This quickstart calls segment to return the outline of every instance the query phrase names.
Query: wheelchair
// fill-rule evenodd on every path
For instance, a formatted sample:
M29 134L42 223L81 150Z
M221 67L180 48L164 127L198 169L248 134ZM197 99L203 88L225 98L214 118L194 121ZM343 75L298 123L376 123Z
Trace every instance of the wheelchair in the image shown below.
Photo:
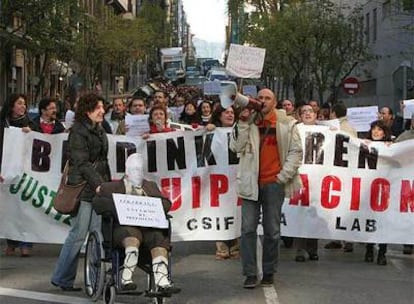
M141 295L145 292L145 296L151 298L152 303L159 304L165 303L165 298L172 296L163 294L157 291L152 268L152 260L151 253L148 247L145 247L145 241L140 247L137 267L146 273L147 279L147 286L144 292L138 291L123 291L121 288L121 270L125 256L124 252L124 248L114 247L112 236L114 221L114 216L110 213L104 213L102 216L102 228L100 232L96 230L89 233L86 246L84 270L84 284L86 294L95 302L102 296L103 304L110 304L115 303L115 299L117 294ZM169 261L168 265L169 275L171 274L171 251L169 251ZM168 232L171 233L171 228Z

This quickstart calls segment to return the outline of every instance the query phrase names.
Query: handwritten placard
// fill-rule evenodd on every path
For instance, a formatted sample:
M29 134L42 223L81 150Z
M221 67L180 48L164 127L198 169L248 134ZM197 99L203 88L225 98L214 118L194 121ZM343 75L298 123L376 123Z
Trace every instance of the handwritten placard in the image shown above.
M257 87L254 85L244 85L243 88L243 94L247 96L254 97L254 98L257 97Z
M146 133L149 133L150 129L148 119L149 116L146 114L140 114L136 115L126 115L125 119L125 123L127 131L126 130L126 135L130 137L135 137L140 136Z
M230 45L229 53L226 66L227 71L232 75L242 78L260 78L263 68L266 50L262 48L244 46L235 44Z
M121 225L161 228L168 228L169 226L163 208L161 199L152 197L121 194L114 193L113 197L119 221Z
M378 120L378 106L369 106L365 107L356 107L348 108L347 111L347 118L351 126L355 128L357 132L365 132L370 130L370 125L373 121Z
M204 95L220 95L221 93L221 86L219 81L207 81L205 82L204 83Z

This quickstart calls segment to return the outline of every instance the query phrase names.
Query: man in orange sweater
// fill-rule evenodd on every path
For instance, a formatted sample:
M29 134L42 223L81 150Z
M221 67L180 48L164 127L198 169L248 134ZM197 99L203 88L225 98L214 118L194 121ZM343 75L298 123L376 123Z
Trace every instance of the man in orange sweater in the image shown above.
M286 116L285 111L276 109L277 100L273 92L267 88L258 92L258 99L262 105L261 111L257 111L246 108L242 111L238 122L233 129L233 135L230 142L230 148L240 156L239 170L237 176L237 185L238 195L243 199L242 206L241 251L243 274L246 278L243 285L244 288L253 288L257 286L256 247L257 235L256 231L259 221L260 213L262 210L262 222L264 231L263 252L263 277L261 281L262 286L273 286L273 275L277 267L279 255L280 226L281 210L285 196L290 197L295 191L299 191L302 186L298 172L302 159L302 147L300 138L294 118Z

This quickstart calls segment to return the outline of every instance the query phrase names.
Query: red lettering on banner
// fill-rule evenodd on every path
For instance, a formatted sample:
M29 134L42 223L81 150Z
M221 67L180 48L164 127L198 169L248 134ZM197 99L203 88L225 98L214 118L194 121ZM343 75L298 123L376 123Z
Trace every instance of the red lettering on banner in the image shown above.
M341 189L341 182L339 178L335 176L327 176L322 179L321 195L321 203L322 207L329 209L333 209L337 207L339 204L340 200L340 196L334 195L331 196L330 193L332 191L340 191Z
M200 176L195 176L193 177L192 178L192 208L200 208L201 204L200 202L201 184L201 180Z
M371 208L373 211L377 211L379 212L384 211L388 209L390 197L390 185L389 181L383 178L377 178L372 182L371 187L371 197L370 202Z
M309 184L308 175L306 174L300 174L301 180L302 180L303 188L290 199L289 204L292 205L298 205L300 200L301 204L301 206L306 206L308 207L310 203L309 194Z
M414 182L413 180L411 185L409 180L402 180L401 185L400 206L400 212L404 212L405 213L409 211L414 213Z
M219 207L219 195L222 194L226 193L228 190L228 180L227 176L219 174L211 174L210 177L210 197L211 207Z
M352 178L352 184L351 201L350 210L358 211L360 208L360 202L361 184L361 178Z
M170 211L172 211L176 210L181 207L182 203L181 188L181 178L177 177L178 178L169 178L161 179L161 183L162 193L172 201L172 205Z

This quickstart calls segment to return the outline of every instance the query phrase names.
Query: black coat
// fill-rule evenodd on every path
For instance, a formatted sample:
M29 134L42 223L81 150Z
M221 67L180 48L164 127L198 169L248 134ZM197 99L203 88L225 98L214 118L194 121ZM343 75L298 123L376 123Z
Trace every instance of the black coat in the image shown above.
M87 180L87 184L81 195L80 200L91 202L96 192L96 188L104 182L110 181L110 171L107 158L108 150L108 140L105 132L101 125L93 125L89 119L81 121L75 121L68 136L69 146L69 163L68 184L78 184Z

